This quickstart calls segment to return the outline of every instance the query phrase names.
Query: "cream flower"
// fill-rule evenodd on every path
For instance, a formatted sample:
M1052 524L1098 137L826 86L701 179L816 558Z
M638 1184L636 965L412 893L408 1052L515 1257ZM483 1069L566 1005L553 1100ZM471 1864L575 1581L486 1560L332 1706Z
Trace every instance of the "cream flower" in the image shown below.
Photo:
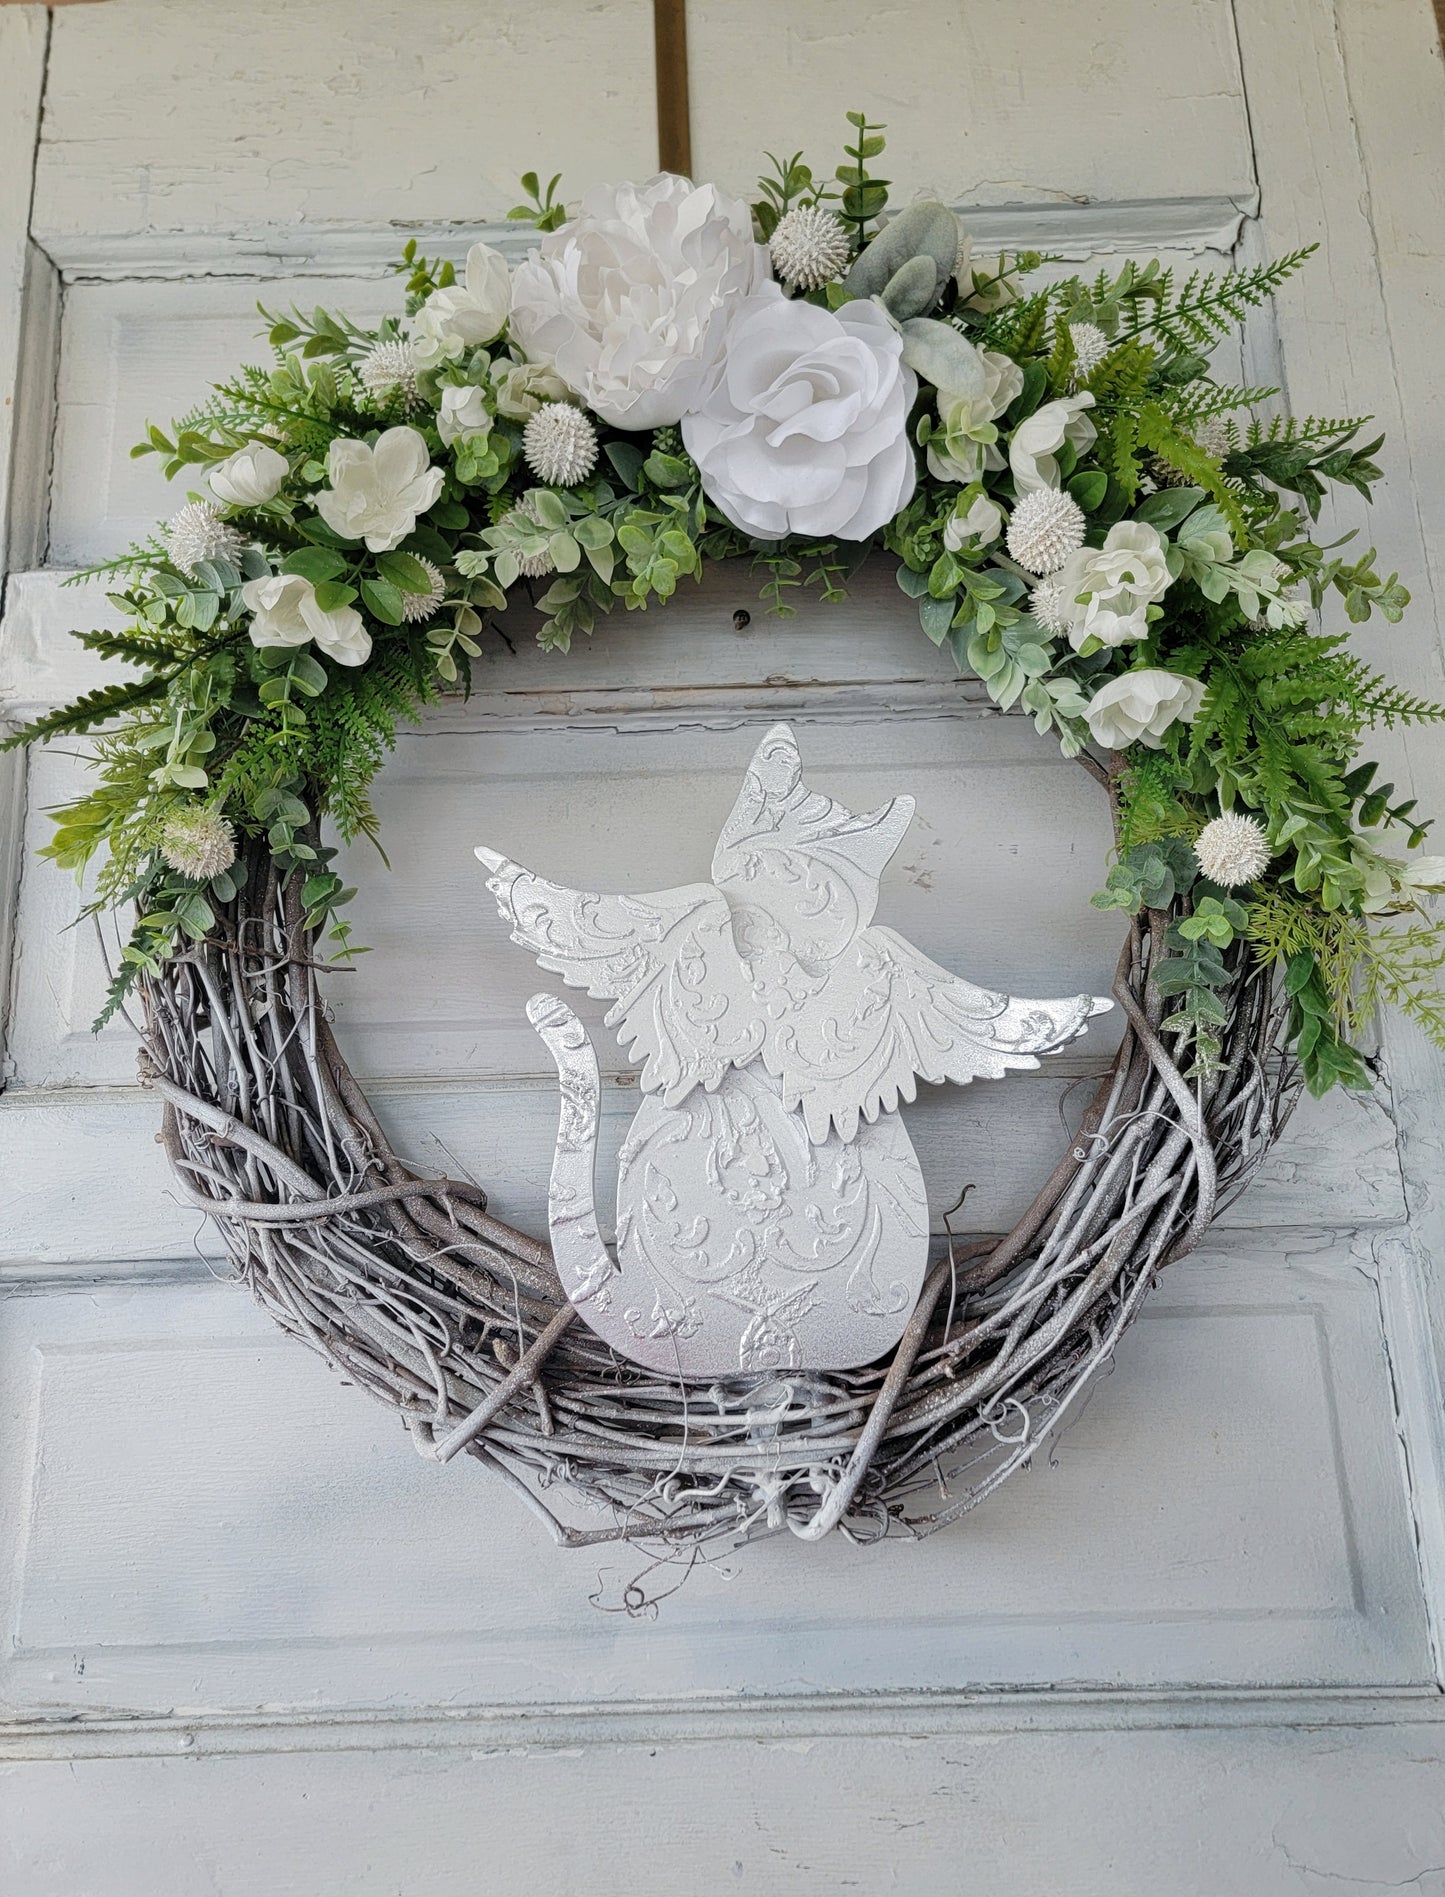
M329 526L346 540L364 539L371 552L391 551L415 529L417 517L436 503L444 481L444 470L430 465L425 442L417 429L402 425L383 432L374 446L352 439L333 440L328 453L329 486L314 495L317 510Z
M348 605L324 611L318 603L314 584L297 574L278 574L249 581L241 589L242 602L254 615L250 629L251 642L258 647L299 647L314 639L317 646L337 663L358 667L369 657L373 644L360 614Z
M418 369L434 368L443 361L455 361L467 350L495 341L506 325L511 308L511 280L506 262L500 253L483 243L474 244L468 252L463 283L432 292L413 319L411 344Z
M571 392L566 383L547 364L505 359L494 365L491 373L498 413L509 419L526 422L544 404L569 398Z
M286 457L263 443L249 443L210 469L207 479L211 492L224 503L245 507L262 505L274 498L290 472Z
M1145 522L1122 521L1110 528L1101 549L1082 547L1069 557L1058 574L1062 593L1071 604L1070 643L1079 651L1090 638L1112 648L1147 635L1147 607L1161 598L1171 581L1164 545L1156 529Z
M1056 455L1066 442L1080 455L1096 440L1096 430L1084 411L1094 405L1093 393L1085 391L1046 403L1017 426L1010 441L1009 457L1016 493L1020 496L1040 488L1060 486L1060 475Z
M514 276L511 334L529 358L552 366L568 387L604 420L623 429L643 430L678 422L694 405L705 381L720 308L748 296L770 276L766 251L754 242L749 209L711 186L695 187L686 179L664 173L641 185L600 186L586 194L579 216L545 238Z
M978 366L967 387L938 389L939 428L927 442L928 468L936 479L966 484L976 480L984 469L1001 470L1004 458L996 445L998 432L996 420L1018 396L1023 386L1023 371L1002 352L974 351Z
M917 476L906 424L918 382L901 360L902 338L882 307L870 299L851 300L834 313L803 301L790 301L772 284L739 304L729 322L727 348L698 410L683 419L683 441L699 468L704 491L735 525L769 539L795 533L862 540L892 519L911 497Z
M958 552L969 546L982 546L990 544L1000 536L1004 523L1003 511L994 500L985 493L979 493L961 516L956 509L945 524L942 537L944 548L952 552Z
M1111 750L1123 750L1137 742L1158 750L1163 732L1177 721L1192 723L1197 715L1206 689L1201 682L1160 669L1148 668L1127 672L1097 690L1084 711L1094 741Z
M488 435L494 420L487 406L483 391L475 386L447 386L442 389L437 418L438 433L444 445L450 446L464 438Z

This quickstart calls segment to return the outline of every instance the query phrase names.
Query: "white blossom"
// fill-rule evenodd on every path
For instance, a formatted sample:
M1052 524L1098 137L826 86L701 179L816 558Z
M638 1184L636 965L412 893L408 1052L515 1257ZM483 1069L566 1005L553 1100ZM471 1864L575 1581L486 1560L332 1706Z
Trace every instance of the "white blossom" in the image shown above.
M997 540L1003 529L1004 517L1002 509L989 495L980 492L961 515L957 506L945 524L942 537L945 550L957 552L968 546L986 546Z
M1060 589L1071 607L1070 642L1078 651L1092 638L1109 647L1144 637L1148 630L1147 607L1161 599L1171 580L1164 544L1154 526L1139 521L1122 521L1110 528L1101 549L1083 547L1072 554L1059 573Z
M329 486L314 495L317 512L336 533L348 540L364 539L370 552L394 550L415 529L417 518L437 502L444 480L443 469L430 466L425 441L416 429L404 425L384 431L374 446L352 439L333 440L328 455Z
M984 469L999 470L1005 463L997 445L997 420L1017 397L1023 388L1023 371L1003 352L971 350L977 364L969 363L973 371L966 386L938 389L939 426L930 436L927 447L927 466L936 479L966 484L976 480Z
M1137 742L1158 750L1163 733L1175 722L1193 723L1202 702L1205 688L1201 682L1153 667L1126 672L1097 690L1084 710L1094 741L1109 749L1122 751Z
M1212 820L1204 826L1194 844L1194 851L1203 875L1216 884L1227 888L1253 883L1263 872L1272 857L1266 830L1256 819L1241 813L1226 813Z
M834 313L804 301L790 301L772 284L739 304L730 321L726 354L697 410L683 418L683 441L699 468L705 493L736 526L769 538L795 533L862 541L892 519L912 495L917 477L906 421L917 390L916 377L903 363L900 334L880 305L870 299L851 300Z
M289 474L289 465L285 457L270 446L254 442L246 445L209 470L207 481L212 493L223 503L244 507L260 506L274 498Z
M1084 411L1094 405L1094 396L1088 390L1044 404L1015 428L1009 444L1009 462L1018 496L1043 487L1059 487L1060 477L1056 456L1066 442L1080 455L1096 440L1096 429Z
M433 291L412 320L411 344L417 366L425 370L460 358L468 350L494 341L506 326L511 308L511 278L505 259L489 245L476 243L468 251L463 283Z
M314 584L297 574L277 574L252 580L241 588L242 601L253 615L249 636L256 647L301 647L314 639L317 647L338 663L352 667L365 663L373 645L360 614L349 605L325 610L319 605Z
M476 386L447 386L442 388L437 417L437 431L444 445L451 446L460 440L486 436L492 428L493 417L486 403L484 391Z
M529 358L550 365L587 406L612 425L638 431L678 422L693 407L704 384L724 305L737 305L769 277L767 254L753 239L750 213L743 203L669 173L644 183L597 187L584 197L579 215L543 240L514 276L511 334Z
M491 373L498 413L511 420L527 421L545 402L565 400L571 392L560 376L548 365L516 359L503 359L493 365Z

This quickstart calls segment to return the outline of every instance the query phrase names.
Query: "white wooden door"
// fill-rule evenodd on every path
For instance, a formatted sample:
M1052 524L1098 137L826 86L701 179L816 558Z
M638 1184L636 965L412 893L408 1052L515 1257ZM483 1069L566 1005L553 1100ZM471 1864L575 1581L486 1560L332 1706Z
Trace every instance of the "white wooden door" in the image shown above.
M1160 1289L1076 1424L983 1510L920 1547L762 1545L699 1571L648 1620L614 1613L629 1557L563 1555L475 1467L423 1465L399 1425L274 1332L213 1266L213 1243L171 1194L124 1025L90 1036L101 959L68 883L28 854L82 767L49 751L0 777L0 922L9 966L0 1140L0 1887L9 1897L754 1892L1445 1893L1445 1474L1436 1347L1445 1333L1440 1061L1391 1024L1378 1094L1304 1109L1254 1188ZM58 584L168 511L153 463L126 458L146 416L169 417L246 349L258 297L380 310L396 293L385 267L409 233L452 252L505 210L521 169L564 169L566 189L653 169L651 10L644 1L114 0L86 7L0 6L1 715L15 719L69 694L87 674L64 631L109 609ZM402 1152L485 1179L502 1214L540 1230L555 1099L519 1010L534 974L501 937L468 850L483 837L564 879L694 876L759 725L792 717L818 782L857 806L906 785L920 815L886 888L890 922L943 961L1045 992L1106 982L1114 925L1091 909L1107 828L1078 771L947 675L884 575L845 608L767 622L745 575L723 573L665 614L621 618L569 659L490 653L473 700L403 741L379 791L395 871L368 862L357 930L376 950L334 990L344 1041ZM1374 411L1390 432L1388 484L1368 526L1416 597L1387 663L1422 691L1441 693L1437 611L1445 513L1445 82L1426 0L992 0L695 5L690 31L696 170L741 190L762 147L829 153L849 105L889 122L890 175L966 207L980 244L1034 244L1079 260L1141 250L1208 267L1320 239L1324 255L1249 336L1252 380L1285 382L1297 408ZM938 1213L970 1182L969 1222L997 1230L1049 1161L1069 1083L1097 1065L1101 1043L1068 1068L927 1100L909 1116ZM1438 737L1392 755L1428 807L1445 808ZM618 1078L613 1137L632 1109Z

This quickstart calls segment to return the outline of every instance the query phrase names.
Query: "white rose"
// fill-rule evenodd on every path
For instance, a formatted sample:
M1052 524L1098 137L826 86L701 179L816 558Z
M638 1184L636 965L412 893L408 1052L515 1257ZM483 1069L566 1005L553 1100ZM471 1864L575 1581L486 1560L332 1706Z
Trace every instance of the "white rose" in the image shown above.
M769 277L767 251L754 243L749 209L711 186L695 187L685 179L664 173L646 183L597 187L585 196L579 216L546 237L514 276L511 334L529 358L551 366L573 392L605 421L626 429L643 430L677 422L690 410L704 382L718 313L723 304L747 296Z
M1082 547L1072 554L1057 576L1062 599L1070 615L1069 640L1077 651L1091 638L1113 647L1147 635L1147 606L1161 599L1171 580L1165 547L1155 527L1139 521L1122 521L1111 527L1101 549Z
M515 360L504 360L494 365L492 375L498 412L511 420L526 421L545 404L570 398L572 393L567 384L546 364Z
M1080 455L1096 440L1096 430L1083 411L1095 403L1092 393L1085 391L1047 403L1018 425L1010 441L1009 460L1018 497L1044 487L1059 487L1060 477L1056 456L1067 440Z
M494 420L486 405L483 391L475 386L449 386L442 389L437 419L438 434L447 447L466 437L489 434Z
M1162 733L1176 721L1192 723L1197 716L1205 689L1202 683L1158 668L1130 671L1104 685L1089 702L1084 713L1095 742L1109 749L1122 751L1138 741L1157 750Z
M845 304L835 313L800 300L789 300L771 283L760 293L741 302L730 318L726 351L697 410L682 420L683 441L700 470L704 491L736 526L770 539L793 533L861 541L893 518L913 494L917 475L906 422L918 386L913 372L903 366L901 335L878 303L860 299Z
M928 439L927 456L929 469L936 479L968 483L976 479L984 468L997 470L1005 465L997 445L996 418L1003 414L1023 389L1023 372L1011 358L1001 352L977 351L977 374L969 387L938 390L939 429Z
M507 263L499 252L480 242L468 251L463 283L432 292L413 319L411 341L418 368L432 368L444 360L456 360L465 350L494 341L507 324L511 302L511 284Z
M982 546L990 544L1000 536L1004 522L1003 511L988 494L979 494L961 517L956 510L945 525L942 538L945 549L955 553L972 544Z
M338 663L349 666L363 665L373 646L360 614L348 605L324 611L317 602L315 586L300 575L277 574L249 581L240 589L243 602L254 615L249 634L256 647L298 647L314 639L317 646Z
M444 481L443 469L431 467L424 439L415 428L400 426L384 431L373 448L358 440L340 439L331 442L328 457L329 487L314 495L316 509L331 528L345 539L364 539L370 552L394 550L415 528L417 517L436 503Z
M259 506L274 498L289 473L289 465L285 457L273 448L259 443L249 443L211 469L206 480L212 492L221 502L244 507Z

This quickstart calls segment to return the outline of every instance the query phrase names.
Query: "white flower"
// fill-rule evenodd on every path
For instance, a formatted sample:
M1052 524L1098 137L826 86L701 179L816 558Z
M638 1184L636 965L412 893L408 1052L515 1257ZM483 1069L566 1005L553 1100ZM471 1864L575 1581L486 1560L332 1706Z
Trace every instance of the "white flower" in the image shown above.
M788 210L780 220L769 242L770 258L779 277L791 286L805 291L817 289L839 276L852 254L848 232L836 214L816 205L804 205Z
M1139 521L1122 521L1110 528L1101 549L1082 547L1071 556L1059 573L1060 586L1071 612L1069 641L1079 651L1090 638L1112 647L1147 635L1147 607L1161 598L1171 581L1164 544L1154 526Z
M444 482L444 470L430 465L425 442L417 429L402 425L383 432L374 447L353 439L334 439L328 453L329 487L314 495L316 509L331 528L345 539L364 539L370 552L394 550L415 528L417 517L435 504Z
M360 614L348 605L324 611L318 603L314 584L297 574L279 574L252 580L241 588L242 603L254 614L250 630L251 642L258 647L299 647L313 640L322 651L342 665L356 666L365 662L373 645Z
M196 564L204 560L224 559L234 561L242 551L244 543L239 533L224 522L214 508L203 502L187 502L170 521L165 533L166 550L174 564L194 577Z
M275 497L289 473L289 465L285 457L273 448L261 443L249 443L211 469L207 478L212 493L224 503L245 507L261 506Z
M160 848L164 861L180 874L198 880L209 880L230 867L236 856L234 828L218 811L198 806L178 812L166 821L161 833Z
M513 278L512 335L529 358L551 365L587 406L612 425L639 431L677 422L692 408L704 383L720 307L748 296L769 277L766 252L754 242L748 208L710 186L695 187L685 179L664 173L646 183L596 187L584 197L579 216L546 237Z
M1005 353L973 350L977 365L968 386L938 389L939 428L930 436L926 452L929 469L936 479L966 484L976 480L985 468L997 470L1005 464L997 446L996 420L1018 396L1023 386L1023 371Z
M985 493L979 493L963 514L959 513L958 506L945 524L942 537L945 550L957 552L970 545L986 546L997 539L1002 531L1004 518L1002 510L994 500Z
M392 340L377 343L358 361L356 373L363 386L375 402L385 403L400 395L409 407L418 401L417 373L418 365L413 345L407 341Z
M509 419L523 421L529 419L543 403L567 398L570 393L567 385L549 366L539 363L504 359L492 367L492 377L498 412Z
M1083 545L1085 517L1077 502L1061 489L1041 488L1025 494L1013 511L1008 528L1007 546L1010 556L1029 572L1041 575L1055 572Z
M417 592L403 591L402 617L406 623L420 623L433 617L445 598L445 583L441 572L429 559L414 555L428 576L428 585L424 591Z
M1192 723L1197 715L1205 690L1201 682L1160 669L1146 668L1125 673L1098 690L1084 710L1094 741L1111 750L1124 750L1137 741L1157 750L1162 733L1177 721Z
M523 435L523 452L528 466L542 483L554 486L573 486L587 478L596 464L598 447L596 431L588 417L570 403L556 402L541 407L527 423Z
M970 308L987 314L1017 300L1019 293L1017 277L1008 271L1009 259L1006 252L975 265L972 259L972 238L960 222L958 248L955 259L954 276L960 300Z
M493 418L486 404L483 390L475 386L447 386L442 389L437 418L438 433L444 445L451 446L461 439L486 436L492 428Z
M1094 395L1086 391L1046 403L1019 424L1010 441L1009 457L1016 493L1021 496L1042 487L1057 487L1061 483L1056 455L1067 441L1080 455L1096 440L1096 430L1084 411L1094 404Z
M1109 340L1097 325L1086 321L1067 325L1074 350L1074 376L1079 381L1085 380L1104 359L1110 348Z
M1194 851L1203 875L1211 881L1226 888L1252 883L1263 873L1272 855L1265 828L1254 818L1238 813L1227 813L1206 823L1195 842Z
M1420 897L1445 893L1445 857L1435 856L1418 857L1405 861L1380 857L1371 853L1365 869L1365 893L1361 905L1363 912L1370 915L1401 913L1421 909ZM1357 844L1355 861L1360 864L1361 851Z
M785 297L774 284L740 303L729 323L726 352L697 411L683 418L683 441L700 469L704 491L736 526L770 539L793 533L861 541L892 519L913 494L917 474L905 424L917 390L916 376L902 364L900 334L880 305L870 299L846 302L836 313Z
M506 262L500 253L483 243L474 244L468 252L463 283L432 292L412 321L412 346L417 367L434 368L443 361L456 361L465 351L494 341L506 326L511 306L511 280Z
M1029 611L1041 631L1052 637L1067 632L1070 621L1070 605L1056 576L1044 578L1030 590Z

